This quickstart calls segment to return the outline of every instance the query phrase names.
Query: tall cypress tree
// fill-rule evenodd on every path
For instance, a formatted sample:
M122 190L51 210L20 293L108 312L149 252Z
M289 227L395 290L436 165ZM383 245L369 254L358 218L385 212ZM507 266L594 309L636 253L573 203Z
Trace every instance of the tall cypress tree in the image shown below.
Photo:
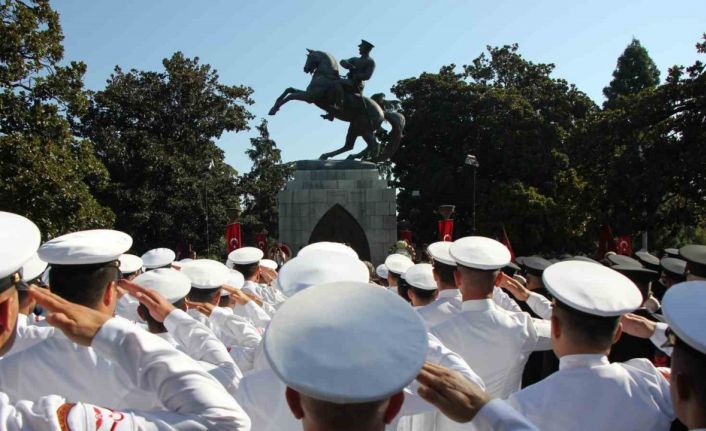
M604 108L611 108L618 97L623 96L636 94L647 88L655 88L659 83L660 72L654 62L650 57L647 50L640 44L639 40L634 38L626 48L618 59L616 68L612 74L613 79L608 86L602 90L607 100L604 104Z

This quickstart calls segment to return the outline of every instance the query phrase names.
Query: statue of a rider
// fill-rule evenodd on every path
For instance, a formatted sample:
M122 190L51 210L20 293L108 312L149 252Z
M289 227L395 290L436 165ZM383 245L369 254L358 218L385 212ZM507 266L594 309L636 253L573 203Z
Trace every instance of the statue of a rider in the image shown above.
M358 45L360 57L354 57L341 61L339 65L348 70L347 77L339 80L333 84L334 92L334 103L329 112L321 117L332 121L334 118L334 113L338 112L343 105L344 91L361 96L364 88L364 81L370 80L375 68L375 62L369 55L374 45L365 40L361 40L361 43Z

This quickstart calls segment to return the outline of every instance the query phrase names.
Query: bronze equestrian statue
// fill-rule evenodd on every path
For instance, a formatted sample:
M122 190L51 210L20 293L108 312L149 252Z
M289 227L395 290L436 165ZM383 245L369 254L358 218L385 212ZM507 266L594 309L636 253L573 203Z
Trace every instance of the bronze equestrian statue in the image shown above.
M304 72L313 74L310 84L305 91L288 87L276 101L269 114L274 116L282 105L293 99L315 104L326 112L322 117L331 120L335 118L350 123L344 146L337 150L320 155L320 159L324 160L353 149L357 137L361 136L368 146L362 152L349 156L348 159L359 159L375 161L382 161L391 157L399 147L405 124L404 116L392 110L386 110L372 99L362 95L365 81L371 77L376 65L369 55L373 45L363 40L359 46L360 57L356 57L342 61L340 65L349 70L346 79L341 78L337 60L331 55L324 52L307 49L308 52ZM380 129L384 119L391 124L390 143L381 152L374 132Z

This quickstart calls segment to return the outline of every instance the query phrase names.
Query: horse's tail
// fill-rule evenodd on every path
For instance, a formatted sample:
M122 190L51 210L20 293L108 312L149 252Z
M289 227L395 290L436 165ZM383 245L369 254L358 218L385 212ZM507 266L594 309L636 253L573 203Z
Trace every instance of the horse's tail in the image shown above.
M382 154L380 155L379 160L386 160L396 153L400 145L406 121L404 116L398 112L390 111L385 111L384 116L385 120L390 123L391 127L390 138L390 142L386 145Z

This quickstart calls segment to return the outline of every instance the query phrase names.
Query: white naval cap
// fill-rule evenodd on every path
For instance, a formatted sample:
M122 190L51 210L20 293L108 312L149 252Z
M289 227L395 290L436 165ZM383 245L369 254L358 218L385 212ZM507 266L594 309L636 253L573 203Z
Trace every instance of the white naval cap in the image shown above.
M27 261L31 259L36 253L40 243L41 237L39 229L33 222L26 218L17 214L0 211L0 288L4 290L10 287L19 281L19 276L14 276L7 280L3 280L19 271Z
M706 315L704 311L706 307L706 281L700 280L695 280L675 284L666 291L662 301L662 308L666 322L679 339L701 353L706 355Z
M224 284L237 289L241 289L245 282L243 274L236 270L230 269L229 276ZM220 294L223 296L227 296L231 293L224 289L222 289Z
M639 290L631 280L617 271L599 264L581 261L564 261L549 266L544 271L542 277L545 287L560 302L574 309L588 314L605 317L617 316L634 311L642 304L642 296Z
M449 254L457 264L469 268L481 270L494 270L499 269L507 265L511 260L511 255L507 247L501 243L490 238L479 236L471 236L461 238L453 242L449 248Z
M171 268L159 268L143 273L136 277L133 282L141 286L155 291L164 297L169 303L175 303L187 296L191 288L191 284L190 279L179 271Z
M298 252L297 256L302 256L308 253L318 251L323 251L335 253L342 253L354 257L358 260L358 255L356 251L350 247L342 243L336 242L332 242L322 241L320 242L313 243L304 247Z
M189 258L185 258L178 261L179 264L183 264L193 261L193 259Z
M415 264L410 258L406 256L401 254L396 253L388 256L385 261L385 266L387 267L388 271L398 275L402 275L410 268Z
M208 259L197 259L183 265L181 268L182 273L189 278L191 287L198 289L216 289L226 283L230 275L230 270L223 264L217 261Z
M419 289L432 291L437 289L437 285L433 275L433 268L431 264L425 263L420 263L409 268L404 274L405 281L412 286Z
M418 314L399 296L364 282L337 282L314 286L292 297L280 307L270 324L263 341L265 354L273 370L287 386L309 397L339 404L368 402L386 399L400 391L416 377L424 362L428 346L427 332Z
M247 265L257 263L261 261L264 255L263 251L261 249L254 247L243 247L232 251L229 253L228 258L233 264L240 265Z
M123 254L119 257L120 265L120 271L124 274L129 274L139 271L143 266L143 260L138 256L131 254Z
M379 265L376 268L376 275L382 279L387 279L388 274L388 270L384 263Z
M451 266L456 266L456 262L451 256L449 252L450 247L453 243L449 241L439 241L431 244L427 247L427 251L433 260L437 261L440 263Z
M144 253L141 257L143 261L143 266L148 269L152 269L157 268L164 267L174 262L176 255L174 251L168 248L156 248L148 251Z
M276 271L278 267L278 263L273 260L269 259L262 259L260 262L260 266Z
M43 244L38 251L39 257L51 265L83 265L107 263L117 261L122 254L129 250L132 244L132 238L126 233L114 230L97 229L70 233L53 239Z
M42 275L45 271L48 265L47 262L40 259L36 252L22 267L22 280L26 282L33 280Z
M287 296L291 296L300 291L314 285L328 283L349 281L368 282L370 275L367 266L357 258L349 255L320 250L295 257L284 264L278 273L278 284L283 293Z

